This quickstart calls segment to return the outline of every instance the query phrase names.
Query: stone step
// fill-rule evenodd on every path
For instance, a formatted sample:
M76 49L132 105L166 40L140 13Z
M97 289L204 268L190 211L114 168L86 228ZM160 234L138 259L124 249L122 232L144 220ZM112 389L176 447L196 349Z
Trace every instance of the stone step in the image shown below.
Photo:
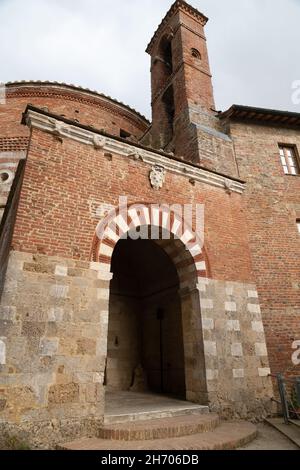
M174 407L160 407L160 409L146 411L146 410L135 412L113 414L115 413L105 414L104 419L104 424L115 424L149 420L170 418L174 417L181 416L201 415L209 413L209 408L206 406L198 405L186 402L182 402L182 405Z
M196 414L194 415L180 416L162 419L163 418L145 421L136 421L118 424L108 425L104 425L99 431L98 437L102 439L111 440L133 441L162 439L167 438L172 438L192 435L211 431L219 425L220 421L218 415L210 414Z
M245 422L236 422L232 423L223 423L212 431L204 433L196 434L190 436L176 437L162 439L129 441L115 440L110 440L95 438L87 438L60 445L57 449L66 450L89 450L106 451L155 450L233 450L246 445L257 437L257 432L256 428L253 424Z

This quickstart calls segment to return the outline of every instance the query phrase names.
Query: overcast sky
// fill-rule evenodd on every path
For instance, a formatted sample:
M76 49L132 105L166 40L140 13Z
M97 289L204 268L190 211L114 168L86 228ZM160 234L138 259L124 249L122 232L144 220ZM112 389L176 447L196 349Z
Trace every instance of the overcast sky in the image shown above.
M150 117L150 87L149 58L144 51L159 23L172 3L170 0L0 0L0 81L27 80L56 80L83 86L102 92L128 104ZM281 109L300 112L300 106L292 103L292 82L300 79L299 47L300 43L300 0L190 0L191 4L208 16L210 20L206 28L217 109L227 109L232 103Z

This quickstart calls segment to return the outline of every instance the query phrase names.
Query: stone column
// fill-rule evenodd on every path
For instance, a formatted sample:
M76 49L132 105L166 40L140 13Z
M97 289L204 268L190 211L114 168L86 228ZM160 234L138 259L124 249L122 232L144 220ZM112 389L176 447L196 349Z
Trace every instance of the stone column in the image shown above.
M203 337L201 317L199 289L197 287L184 289L179 292L181 299L182 316L184 349L185 361L186 393L187 400L206 405L207 403L207 394Z

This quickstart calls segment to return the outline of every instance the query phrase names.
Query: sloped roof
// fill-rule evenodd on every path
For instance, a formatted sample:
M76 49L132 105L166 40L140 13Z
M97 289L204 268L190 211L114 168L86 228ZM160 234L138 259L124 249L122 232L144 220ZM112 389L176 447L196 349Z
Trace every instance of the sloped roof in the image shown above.
M290 112L291 111L276 110L264 108L252 107L234 104L226 111L219 113L219 119L232 119L239 120L254 121L260 123L265 123L288 126L296 127L300 127L300 113Z

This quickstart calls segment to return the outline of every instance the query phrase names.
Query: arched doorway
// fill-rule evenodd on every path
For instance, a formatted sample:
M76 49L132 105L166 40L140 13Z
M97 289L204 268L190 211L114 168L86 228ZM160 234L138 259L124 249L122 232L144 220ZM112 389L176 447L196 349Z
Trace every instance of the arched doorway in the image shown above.
M139 378L146 376L146 383L154 390L163 390L183 396L189 401L206 406L208 398L206 369L200 300L208 275L207 260L200 233L195 234L191 225L186 224L176 206L137 203L130 206L125 205L113 210L98 224L92 246L92 260L97 263L99 291L103 318L101 330L102 342L102 349L105 354L104 389L130 387L135 384L133 374L135 364L140 365ZM162 366L157 367L157 355L154 361L156 372L148 377L151 364L142 362L143 354L148 356L148 349L142 350L141 327L136 319L137 315L132 315L130 323L135 333L135 340L125 339L126 326L122 327L113 321L117 311L124 312L124 302L116 300L116 296L120 299L125 296L127 290L135 295L127 295L127 302L132 301L134 305L132 311L138 311L141 317L141 297L147 298L153 293L159 295L153 274L154 270L157 282L162 284L165 297L165 302L146 302L146 307L143 312L150 310L157 322L164 322L165 309L170 307L171 298L167 294L173 290L172 301L176 303L176 311L181 313L181 339L178 312L172 331L183 346L183 369L178 360L177 374L179 386L174 386L174 381L166 380L166 371L168 363L163 357L161 361ZM130 358L126 358L126 353L122 356L128 370L122 372L122 377L112 373L113 368L122 369L118 366L119 348L131 349ZM139 253L130 269L127 265L126 251ZM165 336L161 328L163 347L155 347L155 354L164 352ZM141 280L142 275L147 282L143 282L143 291L137 293L137 281ZM140 245L126 245L128 236L133 243L136 238L140 239ZM146 236L133 238L131 233L141 234L146 232ZM120 402L120 396L118 391L113 407ZM144 268L150 258L153 267ZM135 271L139 272L133 279L129 279ZM176 369L171 363L171 374ZM151 340L145 339L145 345L148 340L153 351ZM112 310L112 298L116 304ZM135 353L133 360L132 349Z
M113 276L110 286L108 337L107 353L106 382L107 391L146 391L170 395L185 399L186 395L183 329L181 303L181 299L179 294L180 284L176 267L166 251L155 241L142 239L134 240L128 238L119 240L116 245L112 256L111 269Z

